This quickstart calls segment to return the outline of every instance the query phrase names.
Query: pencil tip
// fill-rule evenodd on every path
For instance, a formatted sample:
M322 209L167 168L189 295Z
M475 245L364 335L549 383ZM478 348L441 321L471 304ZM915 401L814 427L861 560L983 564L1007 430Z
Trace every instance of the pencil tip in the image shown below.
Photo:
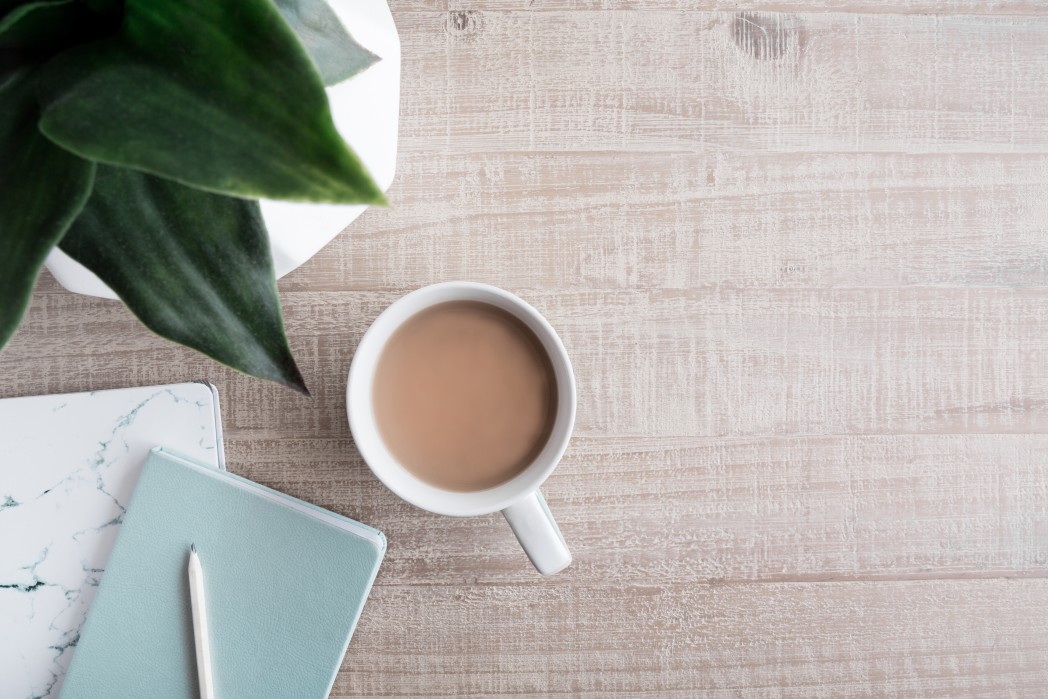
M194 554L196 551L195 543L192 543L191 546L191 550Z

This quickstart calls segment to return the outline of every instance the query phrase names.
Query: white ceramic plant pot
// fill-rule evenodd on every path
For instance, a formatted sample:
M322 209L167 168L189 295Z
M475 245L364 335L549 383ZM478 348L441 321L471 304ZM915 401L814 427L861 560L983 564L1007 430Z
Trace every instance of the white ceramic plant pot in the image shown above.
M327 0L356 41L382 59L362 73L326 90L336 127L360 158L383 192L391 185L395 172L398 128L401 57L399 37L386 0ZM330 205L261 200L261 212L269 232L272 252L277 278L282 277L303 264L342 231L366 209L366 205ZM46 266L63 287L73 292L107 298L118 298L98 277L55 247L47 259Z

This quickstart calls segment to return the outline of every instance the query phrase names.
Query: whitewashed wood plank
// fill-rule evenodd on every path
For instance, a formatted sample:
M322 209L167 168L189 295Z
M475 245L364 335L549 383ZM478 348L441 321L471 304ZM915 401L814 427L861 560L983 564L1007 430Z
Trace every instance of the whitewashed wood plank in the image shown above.
M721 582L878 580L979 577L1048 577L1048 489L1043 468L1048 459L1048 437L1009 435L906 435L713 439L705 438L655 439L639 437L577 438L544 491L575 556L573 566L548 584L578 585L605 580L656 585ZM234 472L372 524L389 536L389 550L380 584L522 584L535 581L534 572L500 515L462 520L431 515L400 501L370 474L349 439L271 439L247 432L227 438L227 461Z
M412 0L391 0L390 5L401 32L417 30L410 22L414 20L413 14L446 11L453 14L449 21L461 24L469 21L471 13L489 10L513 10L533 12L560 11L628 10L637 11L665 10L690 11L839 12L902 14L930 13L945 14L1029 15L1040 15L1046 12L1044 5L1036 0L810 0L804 3L799 0L747 1L719 0L544 0L538 3L526 0Z
M441 696L584 697L631 696L727 699L731 697L827 699L882 696L1037 697L1048 683L1048 585L1044 580L718 585L632 585L610 580L562 586L539 580L530 585L378 586L369 602L334 689L332 697Z
M1048 17L1008 17L850 14L840 13L743 15L729 13L601 11L476 12L475 22L444 32L445 12L435 12L427 26L402 32L404 91L401 136L406 151L445 149L461 152L540 151L787 151L994 152L1046 151L1048 142Z
M1045 286L1048 278L1048 155L727 154L501 153L480 155L419 153L402 157L398 182L390 194L393 209L369 211L307 265L283 280L283 292L401 289L456 278L483 277L517 288L592 289L747 287ZM66 293L45 274L39 293Z
M489 154L418 153L401 158L399 181L390 194L394 209L372 211L281 286L286 292L397 289L456 278L489 278L517 288L594 289L733 287L1043 286L1048 283L1048 155L740 154L493 153Z
M818 434L1045 432L1048 421L1048 289L737 289L574 291L518 289L508 285L544 312L560 332L573 360L579 388L579 435L718 436ZM368 324L405 289L386 292L300 292L283 297L291 343L316 399L298 397L271 383L242 380L198 355L150 336L119 304L66 295L38 295L21 330L0 358L4 395L164 382L210 376L223 391L225 422L232 429L270 430L278 437L330 437L344 434L344 386L353 351ZM501 278L469 275L477 280L501 284Z

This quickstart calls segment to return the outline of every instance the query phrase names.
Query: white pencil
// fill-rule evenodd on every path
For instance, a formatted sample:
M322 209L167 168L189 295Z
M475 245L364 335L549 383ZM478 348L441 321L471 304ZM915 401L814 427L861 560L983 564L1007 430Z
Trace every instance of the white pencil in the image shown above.
M191 547L188 568L188 573L195 643L196 659L200 692L200 699L214 699L210 649L202 568L196 550L194 543Z

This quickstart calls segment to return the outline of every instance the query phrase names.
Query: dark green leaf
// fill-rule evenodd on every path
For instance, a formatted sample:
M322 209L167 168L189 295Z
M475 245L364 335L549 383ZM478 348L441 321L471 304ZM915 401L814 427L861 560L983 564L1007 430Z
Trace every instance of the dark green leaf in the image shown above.
M20 70L30 67L38 62L32 53L21 49L0 49L0 86L6 83L7 79Z
M0 0L0 17L4 17L8 12L22 5L31 4L37 0Z
M275 0L278 9L298 38L318 69L325 85L335 85L373 65L380 58L356 42L348 32L326 0Z
M27 307L35 281L46 256L63 235L84 204L91 190L94 165L59 148L39 133L36 127L38 113L33 93L32 70L23 69L6 77L0 85L0 216L0 349L14 333Z
M198 188L245 197L345 203L384 203L380 190L336 131L319 74L271 0L127 0L122 28L115 36L64 52L49 63L41 130L55 142L87 158L157 174Z
M92 271L116 293L145 325L163 337L198 350L225 364L256 377L274 380L308 393L287 345L266 231L257 202L211 194L172 181L121 168L99 165L93 195L59 247Z
M117 15L121 14L123 7L123 0L80 0L93 11L102 14L113 15Z
M41 50L63 48L104 34L107 23L115 29L115 23L91 12L89 8L78 0L38 0L15 7L0 20L0 48L23 48Z

